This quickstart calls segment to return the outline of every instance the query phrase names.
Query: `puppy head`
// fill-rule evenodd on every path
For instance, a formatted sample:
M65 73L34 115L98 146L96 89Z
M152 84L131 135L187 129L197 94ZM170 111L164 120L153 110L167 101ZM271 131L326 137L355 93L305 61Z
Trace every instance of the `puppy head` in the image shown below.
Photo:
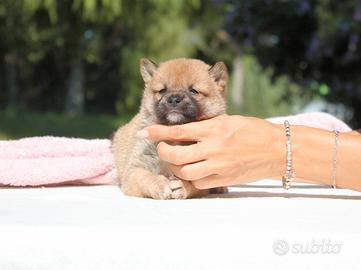
M210 118L225 113L226 103L226 88L228 76L227 69L223 62L218 62L214 65L210 66L198 59L176 59L161 63L159 66L147 59L140 59L140 69L145 85L143 100L143 107L151 114L155 114L157 123L168 125L183 124L189 122Z

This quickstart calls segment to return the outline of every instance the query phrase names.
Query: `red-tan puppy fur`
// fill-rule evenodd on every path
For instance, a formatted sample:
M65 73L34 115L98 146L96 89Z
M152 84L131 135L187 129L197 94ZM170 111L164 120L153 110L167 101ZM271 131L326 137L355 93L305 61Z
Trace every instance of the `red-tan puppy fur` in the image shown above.
M180 180L170 172L166 163L158 159L156 148L157 143L136 137L137 131L154 124L175 125L210 118L225 113L226 105L226 88L228 76L226 67L224 63L218 61L215 65L210 66L200 60L180 58L164 62L158 66L149 60L145 59L140 59L140 69L145 85L139 113L127 124L119 128L113 137L113 149L119 181L122 190L125 195L161 199L181 199L199 197L209 194L209 190L198 190L189 182ZM218 189L219 192L225 189Z

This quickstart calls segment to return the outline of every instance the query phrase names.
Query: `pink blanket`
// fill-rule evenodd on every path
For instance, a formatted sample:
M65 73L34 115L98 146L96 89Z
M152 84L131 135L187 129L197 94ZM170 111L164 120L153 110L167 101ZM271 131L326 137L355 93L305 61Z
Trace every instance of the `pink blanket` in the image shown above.
M116 174L113 157L110 146L111 142L106 139L96 139L92 140L58 137L33 137L18 140L8 141L0 141L0 185L21 186L34 186L68 184L84 184L88 185L103 184L116 184ZM291 124L298 125L303 125L330 130L336 129L342 132L346 132L351 130L346 124L330 115L323 113L310 113L293 116L281 117L268 119L270 122L281 123L287 118Z
M91 140L60 137L34 137L17 140L9 141L0 141L0 184L15 186L33 186L57 184L116 184L116 174L114 166L113 157L110 147L110 140L104 139L97 139Z
M323 129L331 131L333 130L337 130L341 132L346 132L351 131L351 128L346 124L340 120L329 114L321 112L316 112L312 113L306 113L300 114L284 117L277 117L266 119L272 122L282 124L287 118L291 125L302 125L317 128Z

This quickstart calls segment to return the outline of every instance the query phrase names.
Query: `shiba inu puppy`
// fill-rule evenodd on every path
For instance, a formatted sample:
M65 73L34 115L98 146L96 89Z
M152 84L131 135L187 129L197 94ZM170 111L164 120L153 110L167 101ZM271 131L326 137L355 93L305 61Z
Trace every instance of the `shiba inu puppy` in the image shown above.
M139 113L127 124L118 129L113 138L113 149L119 181L123 193L127 195L160 199L182 199L200 197L208 194L210 190L198 190L190 182L181 180L172 174L166 163L158 158L156 149L157 143L136 137L137 131L154 124L175 125L211 118L225 113L226 107L226 89L228 77L227 69L223 61L211 66L199 60L180 58L164 62L158 65L147 59L140 59L140 71L145 85ZM217 191L225 190L221 188Z

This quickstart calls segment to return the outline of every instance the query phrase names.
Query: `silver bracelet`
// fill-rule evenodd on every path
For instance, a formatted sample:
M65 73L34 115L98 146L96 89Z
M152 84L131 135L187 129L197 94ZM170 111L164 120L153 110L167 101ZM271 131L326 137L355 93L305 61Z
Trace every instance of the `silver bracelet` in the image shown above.
M333 130L333 132L335 135L335 140L333 150L333 168L332 179L332 183L333 183L331 187L334 189L336 189L336 182L337 170L336 172L337 166L337 151L338 147L339 135L340 132L337 130Z
M286 171L282 178L282 182L283 188L288 190L290 187L291 183L294 179L295 175L292 171L293 164L292 153L291 137L290 124L288 120L285 120L284 123L286 138L287 138L286 143L287 154L286 157Z

